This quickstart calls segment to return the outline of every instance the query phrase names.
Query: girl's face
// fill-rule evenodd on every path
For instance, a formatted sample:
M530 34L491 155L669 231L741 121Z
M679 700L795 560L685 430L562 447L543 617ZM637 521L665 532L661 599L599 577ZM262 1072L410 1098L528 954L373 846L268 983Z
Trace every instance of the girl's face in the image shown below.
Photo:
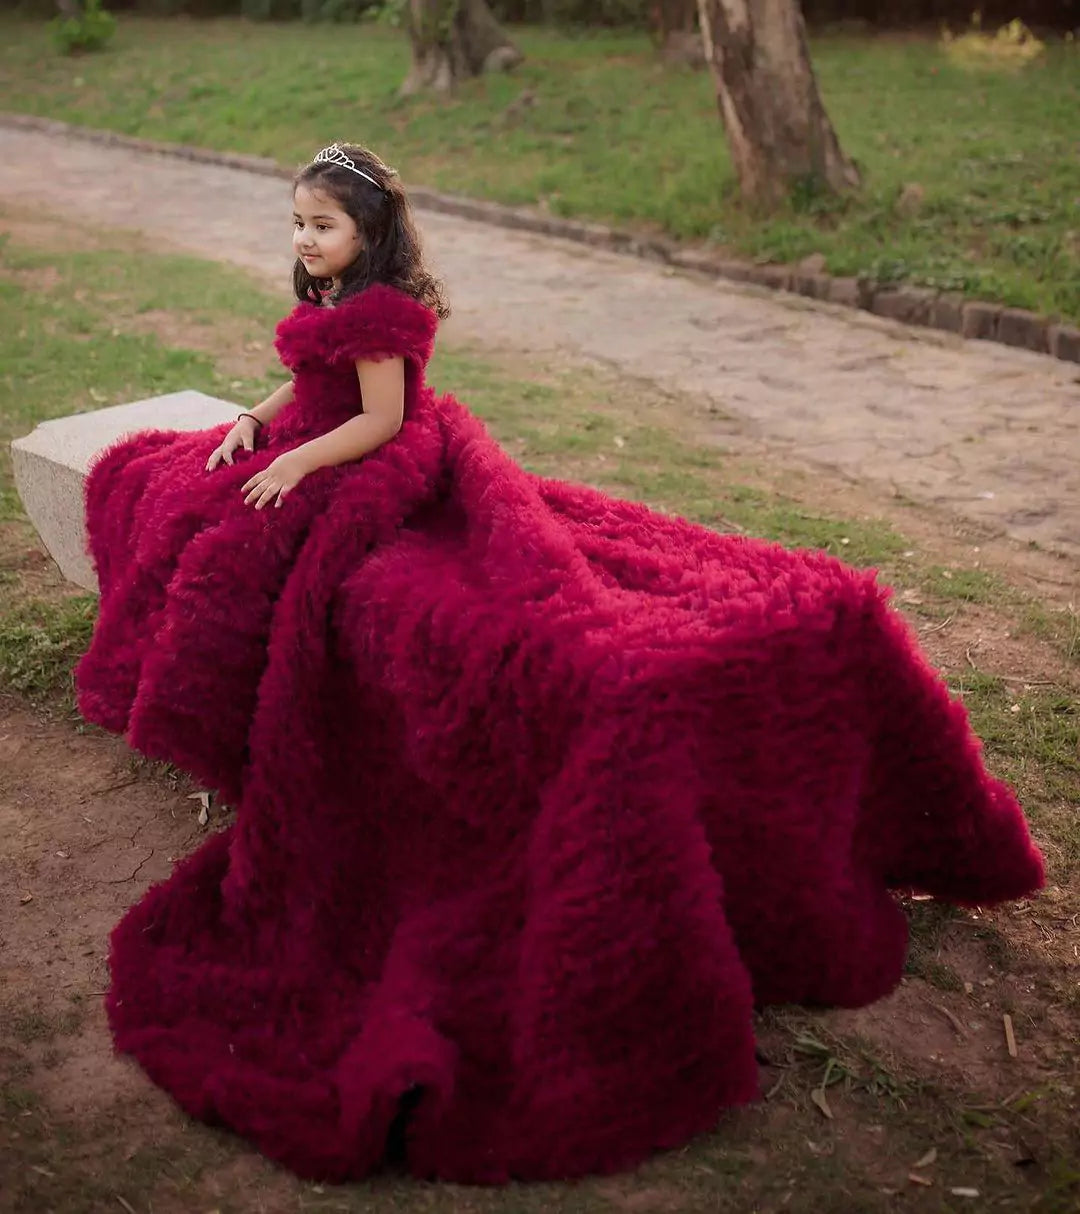
M299 185L294 192L294 221L293 250L313 277L333 279L337 286L340 274L355 260L363 246L363 239L355 222L331 196L321 190Z

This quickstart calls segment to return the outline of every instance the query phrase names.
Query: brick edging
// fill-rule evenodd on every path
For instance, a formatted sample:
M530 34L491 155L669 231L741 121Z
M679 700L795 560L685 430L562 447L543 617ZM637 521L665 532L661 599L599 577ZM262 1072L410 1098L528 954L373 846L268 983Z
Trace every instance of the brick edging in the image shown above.
M645 259L718 278L786 291L821 301L864 310L889 319L1026 349L1080 364L1080 329L1029 311L922 287L878 285L864 278L833 276L823 272L823 258L816 255L794 265L758 264L686 247L666 237L646 236L600 224L543 215L531 209L453 195L418 186L409 188L409 196L416 206L506 228L529 231ZM287 179L294 173L270 158L140 138L33 115L0 111L0 125L33 130Z

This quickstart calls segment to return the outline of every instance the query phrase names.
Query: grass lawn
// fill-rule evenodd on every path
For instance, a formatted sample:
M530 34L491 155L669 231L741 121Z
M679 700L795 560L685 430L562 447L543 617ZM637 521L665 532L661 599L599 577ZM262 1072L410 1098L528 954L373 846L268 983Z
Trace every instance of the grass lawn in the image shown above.
M1080 636L1075 611L1030 598L987 540L901 505L882 511L854 485L707 447L694 439L694 401L658 413L652 389L564 365L443 347L432 370L433 382L461 392L515 457L538 472L591 482L712 525L828 549L884 570L928 651L969 707L993 768L1016 784L1049 861L1050 889L1040 900L985 913L914 902L909 973L895 997L859 1013L773 1009L758 1019L767 1101L725 1118L717 1131L628 1175L574 1184L472 1190L387 1177L340 1188L303 1183L268 1165L242 1142L180 1117L136 1070L112 1059L101 1010L105 933L143 886L132 880L78 878L113 847L127 855L138 812L172 859L200 842L194 807L176 773L141 766L71 712L70 670L92 627L96 601L62 584L40 550L13 494L6 442L0 461L0 817L0 871L5 900L25 888L34 900L5 912L5 982L0 990L0 1158L8 1165L13 1209L183 1211L428 1211L432 1214L597 1214L767 1210L853 1211L1007 1209L1066 1214L1080 1197L1080 1140L1074 1114L1080 990L1070 925L1080 910L1080 757L1078 753ZM33 222L0 215L0 364L0 441L26 431L37 419L189 386L251 404L281 377L268 343L272 323L289 305L229 267L153 253L138 240L67 227L64 247L36 248ZM1009 1060L1000 1033L1004 1013L1012 1016L1022 1052ZM34 934L35 913L50 925L46 949ZM981 1203L949 1194L952 1187L979 1191Z
M755 219L739 205L708 75L661 65L643 36L610 33L573 36L529 27L512 31L528 57L516 73L466 83L452 101L396 97L409 60L405 34L382 27L145 19L122 14L115 42L106 52L69 60L52 52L44 23L0 18L0 106L143 136L268 155L287 165L299 164L332 138L368 142L412 183L702 240L763 260L791 261L820 251L831 272L933 285L1080 321L1080 148L1080 46L1061 43L1016 76L953 66L936 43L919 39L824 37L813 41L813 55L828 108L844 145L865 171L865 187L858 196L838 203L807 196L771 219ZM896 206L908 184L921 186L924 200L912 215Z

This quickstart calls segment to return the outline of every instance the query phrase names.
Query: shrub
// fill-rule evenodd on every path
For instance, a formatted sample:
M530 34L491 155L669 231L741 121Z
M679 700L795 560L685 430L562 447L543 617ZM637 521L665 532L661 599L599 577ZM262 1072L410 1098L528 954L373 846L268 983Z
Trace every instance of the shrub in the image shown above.
M955 37L946 29L942 35L945 52L951 60L961 66L987 70L1016 71L1043 54L1045 46L1020 20L1014 20L991 35L982 30L980 16L976 14L969 31Z
M84 0L83 8L77 16L60 15L51 24L54 43L62 54L71 54L102 49L111 39L115 31L115 18L101 7L101 0Z

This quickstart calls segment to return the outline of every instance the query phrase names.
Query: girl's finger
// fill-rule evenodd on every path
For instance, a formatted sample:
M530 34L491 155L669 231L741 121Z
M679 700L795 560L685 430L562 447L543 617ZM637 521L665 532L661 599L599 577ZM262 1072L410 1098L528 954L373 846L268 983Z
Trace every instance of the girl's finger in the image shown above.
M246 433L242 437L242 444L244 449L250 451L254 451L254 445L252 436Z
M273 482L270 482L265 489L256 505L256 510L261 510L275 495L280 487Z
M230 465L234 462L230 451L226 450L222 452L223 458L226 463Z
M256 478L253 478L250 491L246 494L245 501L249 504L253 503L258 499L265 488L267 478L265 473Z

